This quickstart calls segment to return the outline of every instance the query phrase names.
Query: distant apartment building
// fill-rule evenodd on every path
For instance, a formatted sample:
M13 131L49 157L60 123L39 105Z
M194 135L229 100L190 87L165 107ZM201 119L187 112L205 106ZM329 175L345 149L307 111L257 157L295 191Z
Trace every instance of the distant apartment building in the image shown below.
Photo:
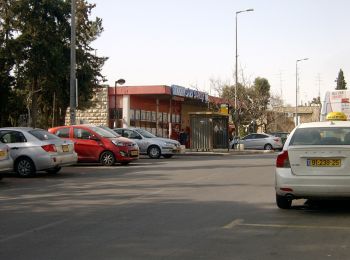
M270 132L279 131L286 131L290 132L295 126L295 115L296 111L295 107L274 107L271 111L274 115L274 123L270 127ZM309 106L298 106L297 112L300 124L301 123L313 122L320 121L321 106L317 105L311 105Z

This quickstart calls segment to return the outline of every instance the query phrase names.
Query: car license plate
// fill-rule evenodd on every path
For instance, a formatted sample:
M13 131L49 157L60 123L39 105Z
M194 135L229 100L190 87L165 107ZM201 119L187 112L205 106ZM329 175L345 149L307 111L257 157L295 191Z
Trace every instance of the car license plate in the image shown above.
M340 167L341 165L341 159L307 159L307 166L312 167Z
M62 145L62 148L63 152L69 152L69 146L67 145Z
M0 157L6 157L7 153L6 151L0 151Z
M131 151L131 156L138 156L138 151Z

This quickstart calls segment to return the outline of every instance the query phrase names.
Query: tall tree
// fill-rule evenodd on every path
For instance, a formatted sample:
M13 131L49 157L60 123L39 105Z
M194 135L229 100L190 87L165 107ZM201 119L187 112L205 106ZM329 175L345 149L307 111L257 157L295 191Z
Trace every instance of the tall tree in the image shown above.
M18 124L19 113L28 114L32 125L46 128L52 124L53 108L53 99L55 95L55 118L58 118L57 124L63 124L66 110L69 105L70 37L71 1L55 0L0 0L0 113L2 117L6 102L17 101L14 105L12 111L5 111L5 118L10 117L12 125ZM101 70L106 58L97 56L90 45L103 31L101 18L90 19L92 9L96 6L84 0L77 0L77 9L76 13L77 25L77 74L79 90L79 108L85 108L90 106L93 89L99 86L104 80Z
M257 126L261 126L265 124L264 123L266 116L266 112L270 99L270 85L267 79L258 77L254 81L253 86L248 89L248 94L246 102L248 103L248 108L246 112L249 116L247 117L246 124L250 124L252 123Z
M27 94L26 103L29 113L29 124L36 127L37 123L41 121L39 117L46 118L46 114L42 112L47 100L44 96L50 91L53 79L65 70L62 63L65 47L69 33L69 4L65 1L39 0L22 0L16 2L15 9L16 18L19 22L17 27L18 33L17 41L19 42L21 50L19 57L20 62L17 66L18 88ZM44 121L39 125L47 125Z
M254 84L251 86L244 86L238 83L237 90L237 108L233 107L231 111L232 117L236 128L238 124L239 125L250 125L253 121L256 126L261 126L266 118L266 113L267 107L269 103L270 97L270 85L267 79L258 77L254 80ZM235 96L235 86L224 85L222 88L221 98L222 97L233 101Z
M11 8L14 3L14 0L0 0L0 126L5 126L8 122L8 116L10 107L8 101L10 99L11 91L11 87L14 83L14 78L11 74L14 65L13 48L14 50L13 33L14 21L13 17L12 8Z
M220 97L221 95L221 97L231 101L232 102L230 103L235 105L231 106L230 113L232 117L232 122L233 120L236 130L238 126L242 120L244 111L244 104L243 99L245 99L246 93L246 88L242 85L239 82L236 89L235 86L234 86L226 84L219 88L217 89L221 89ZM237 102L235 102L235 96L237 93ZM237 107L234 106L237 105Z
M337 83L336 90L345 90L347 89L346 84L347 84L344 77L344 74L341 68L340 70L336 81Z

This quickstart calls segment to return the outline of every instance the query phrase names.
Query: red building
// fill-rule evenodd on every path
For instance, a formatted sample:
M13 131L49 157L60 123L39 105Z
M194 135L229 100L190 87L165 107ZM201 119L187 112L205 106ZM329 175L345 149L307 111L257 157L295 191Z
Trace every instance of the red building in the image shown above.
M134 86L108 87L109 121L109 127L139 127L147 130L158 136L167 137L174 139L178 139L179 132L183 129L189 133L189 112L202 112L211 110L219 105L228 102L223 99L209 96L207 93L175 85L170 86L162 85L155 85L153 86Z

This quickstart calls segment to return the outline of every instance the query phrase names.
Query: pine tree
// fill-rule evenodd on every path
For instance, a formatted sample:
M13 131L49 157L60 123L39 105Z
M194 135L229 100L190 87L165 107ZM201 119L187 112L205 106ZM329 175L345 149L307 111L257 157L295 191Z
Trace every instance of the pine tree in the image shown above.
M341 68L338 74L337 83L336 90L344 90L348 89L346 88L346 84L347 84L344 77L344 74Z

